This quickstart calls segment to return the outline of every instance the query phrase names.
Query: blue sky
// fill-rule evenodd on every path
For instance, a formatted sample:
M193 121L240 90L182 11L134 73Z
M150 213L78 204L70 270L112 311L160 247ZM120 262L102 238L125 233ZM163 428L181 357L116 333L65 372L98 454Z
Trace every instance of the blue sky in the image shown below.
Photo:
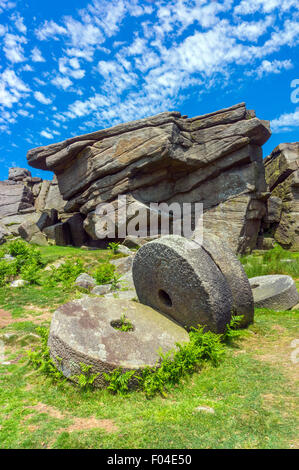
M245 101L248 109L255 109L258 117L270 120L273 135L264 146L264 156L281 142L298 141L299 117L299 85L298 56L299 32L299 0L243 0L239 1L173 0L78 0L74 1L0 0L0 179L6 178L10 166L27 167L26 153L29 148L46 145L77 135L168 110L177 110L192 117ZM31 169L33 176L50 177L46 172Z

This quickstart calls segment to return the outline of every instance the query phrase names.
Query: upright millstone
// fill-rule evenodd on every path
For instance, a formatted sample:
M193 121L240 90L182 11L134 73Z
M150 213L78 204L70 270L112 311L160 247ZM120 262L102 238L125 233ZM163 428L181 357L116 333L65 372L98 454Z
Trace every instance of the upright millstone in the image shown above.
M252 291L250 283L242 265L235 254L231 251L229 246L219 238L211 233L206 233L203 242L203 247L214 261L225 277L232 292L233 302L232 314L239 317L239 327L245 327L252 323L254 318L254 303Z
M133 278L137 294L140 302L160 311L173 319L186 328L195 327L202 325L217 333L223 332L230 321L233 302L231 290L223 274L206 251L198 244L185 238L173 234L150 242L140 248L135 257L133 264Z

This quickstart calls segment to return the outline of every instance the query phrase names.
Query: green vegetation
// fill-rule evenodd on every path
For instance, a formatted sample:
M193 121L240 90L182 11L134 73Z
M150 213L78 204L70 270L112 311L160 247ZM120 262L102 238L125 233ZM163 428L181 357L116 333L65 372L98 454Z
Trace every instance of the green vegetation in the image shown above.
M296 279L299 277L299 258L298 253L293 253L283 249L277 244L274 248L265 252L257 251L250 255L242 257L241 261L244 267L246 273L249 278L259 276L273 274L284 274L289 275Z
M94 273L95 278L98 284L107 284L111 282L113 280L115 272L115 266L111 264L100 264Z
M119 330L124 332L133 331L134 328L130 321L127 319L125 314L122 314L120 320L117 320L111 323L114 329Z
M60 373L48 360L49 356L40 357L46 351L47 337L52 313L57 307L81 294L72 284L57 281L53 287L45 281L52 276L52 271L44 270L50 263L81 260L85 272L92 274L99 264L107 264L112 258L111 250L86 251L78 248L53 246L38 248L41 255L38 283L15 289L4 286L0 287L0 338L5 347L5 364L0 364L0 448L297 448L298 407L298 365L291 361L294 339L298 338L298 323L299 311L276 312L268 310L255 310L255 323L246 330L229 329L225 337L209 344L211 339L195 330L192 342L200 358L198 362L192 347L188 351L178 348L176 361L166 355L162 361L163 367L144 374L143 383L138 381L135 389L128 391L134 372L124 373L120 370L107 377L108 390L93 389L94 378L90 366L81 364L81 387L61 378ZM241 259L247 271L250 267L255 275L272 273L274 262L284 270L278 273L291 274L298 281L298 276L285 271L298 262L298 253L284 252L283 258L275 259L278 248L265 253L255 253ZM198 407L211 407L215 413L198 411ZM262 273L258 271L261 264L268 264L268 271ZM285 263L282 259L293 259L294 263Z

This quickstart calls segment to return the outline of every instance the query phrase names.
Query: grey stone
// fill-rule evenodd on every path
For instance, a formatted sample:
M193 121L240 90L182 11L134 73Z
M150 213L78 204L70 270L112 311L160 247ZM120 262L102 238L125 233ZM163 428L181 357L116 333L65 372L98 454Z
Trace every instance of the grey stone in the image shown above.
M128 236L127 236L123 242L123 245L131 249L135 249L138 248L144 244L148 241L150 241L151 240L135 236L130 235Z
M223 332L230 321L233 302L231 290L224 276L210 256L201 246L194 242L178 236L164 236L157 240L148 243L140 248L135 256L132 269L134 282L139 301L156 309L169 316L186 328L196 327L200 324L217 333Z
M51 210L44 210L37 222L36 226L37 225L40 231L49 226L55 225L58 221L58 214L57 210L53 209L49 209Z
M98 295L104 295L111 291L111 284L106 284L104 285L98 285L96 286L91 290L91 294Z
M25 186L21 183L10 184L9 182L0 182L0 218L4 218L10 216L16 216L21 212L27 209L34 211L34 198L32 192Z
M27 169L16 167L11 167L13 168L9 168L9 180L16 181L21 181L27 178L27 177L31 177L31 172Z
M84 229L83 226L83 216L79 213L71 215L71 216L66 218L65 220L69 228L71 239L72 244L77 247L79 247L83 245L87 240L87 234Z
M155 366L159 358L159 348L165 353L175 348L177 343L185 343L189 341L189 337L186 331L178 325L149 307L132 301L115 299L92 298L87 296L81 299L70 302L62 306L54 313L51 324L48 344L51 356L65 376L69 378L81 372L79 363L83 362L92 366L91 372L100 374L95 381L95 386L106 386L107 384L102 375L103 372L110 372L120 367L126 370L141 370L147 366ZM133 331L126 332L115 329L112 325L120 320L123 314L133 326ZM56 360L59 356L63 360Z
M29 282L25 280L19 279L14 281L13 280L10 284L10 287L15 288L24 287L24 286L29 284Z
M255 307L260 308L269 308L277 311L284 310L288 310L298 303L299 299L299 295L295 283L291 277L286 275L268 275L266 276L262 276L254 277L249 279L253 294Z
M204 234L203 245L204 250L209 254L224 276L231 290L233 299L232 314L243 318L239 325L243 327L247 326L253 322L254 314L254 304L252 292L248 278L241 264L236 255L232 252L227 244L213 234Z
M135 255L136 254L132 254L129 256L112 260L109 262L112 264L116 267L116 271L120 274L124 274L132 269L133 262Z
M285 248L294 251L299 251L299 141L292 143L283 143L277 146L264 161L266 180L269 186L271 192L271 196L268 202L268 219L265 220L264 227L277 242Z
M127 290L119 290L112 292L110 292L104 295L104 298L108 299L111 298L129 300L133 300L137 299L136 289L129 289Z
M5 227L6 226L0 223L0 245L4 243L6 241L6 237L10 234L9 233L8 229Z
M56 245L63 246L72 244L71 243L71 239L69 229L67 223L57 223L57 224L44 228L43 232L49 239L54 241Z
M74 285L78 287L83 287L81 288L89 289L95 286L96 282L95 279L86 273L83 273L79 275L75 281Z
M117 248L117 252L125 255L131 255L132 253L132 251L128 248L126 246L120 245Z

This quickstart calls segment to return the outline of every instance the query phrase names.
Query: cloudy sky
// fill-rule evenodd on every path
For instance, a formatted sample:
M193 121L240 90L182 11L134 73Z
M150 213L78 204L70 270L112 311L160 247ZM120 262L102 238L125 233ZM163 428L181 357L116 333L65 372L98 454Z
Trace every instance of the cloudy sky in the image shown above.
M298 0L242 0L238 2L230 0L108 0L47 0L0 0L0 179L7 178L8 166L26 166L26 151L31 148L56 142L69 137L169 110L177 110L192 117L245 101L248 109L255 109L258 117L270 120L273 135L264 147L265 156L280 142L298 141L299 119L299 73L298 69L299 9ZM44 172L32 169L32 175L49 176Z

